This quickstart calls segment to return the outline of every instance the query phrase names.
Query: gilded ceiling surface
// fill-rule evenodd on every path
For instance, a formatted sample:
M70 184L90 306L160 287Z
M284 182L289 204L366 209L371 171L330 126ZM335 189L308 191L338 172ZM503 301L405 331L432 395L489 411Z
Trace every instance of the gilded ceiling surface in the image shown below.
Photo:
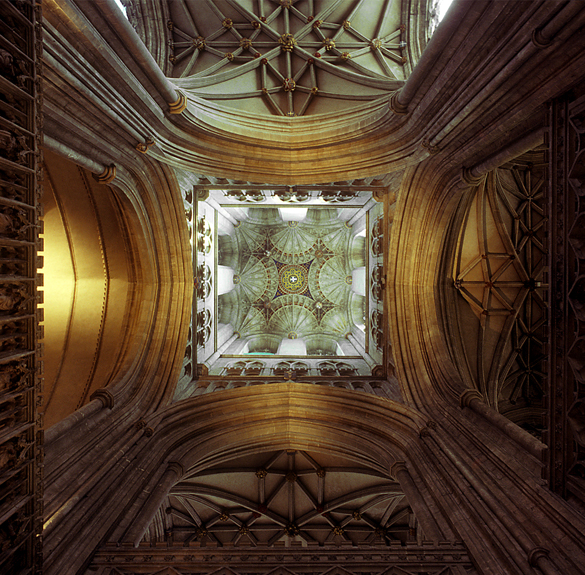
M386 1L338 0L174 0L169 3L173 53L171 57L173 82L189 94L251 111L278 115L295 116L344 108L382 97L387 98L388 91L398 89L404 81L404 28L400 24L400 3Z
M353 238L351 226L337 217L338 210L334 208L309 208L303 221L282 221L277 208L250 208L246 220L237 223L233 240L238 255L234 267L234 289L218 299L220 317L229 309L231 323L242 338L253 336L268 335L274 337L266 339L267 352L275 353L274 345L284 338L293 339L302 338L323 343L340 340L351 330L350 304L357 294L352 290L353 262L361 263L364 258L364 243Z
M542 427L544 408L546 341L549 281L547 272L545 155L542 150L527 153L495 170L477 187L458 240L456 256L453 262L453 282L457 295L458 333L465 359L457 363L472 387L485 396L485 401L532 431L538 432Z

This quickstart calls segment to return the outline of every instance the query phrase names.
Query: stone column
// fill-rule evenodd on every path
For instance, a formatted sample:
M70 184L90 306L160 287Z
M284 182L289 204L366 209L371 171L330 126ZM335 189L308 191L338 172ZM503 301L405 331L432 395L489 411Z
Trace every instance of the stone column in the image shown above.
M171 462L137 514L130 527L125 537L125 541L132 542L137 548L145 533L159 508L173 486L183 474L183 468L179 463Z
M377 365L377 364L366 351L364 347L355 336L351 333L347 334L347 338L357 351L359 356L361 354L363 358L366 362L370 368L372 368Z
M463 408L467 407L480 415L504 433L511 439L526 450L540 461L543 461L547 446L492 408L488 406L483 402L483 398L479 392L470 388L464 392L460 398L460 403Z
M549 550L535 544L536 533L532 532L531 526L522 522L511 506L512 500L507 504L505 497L498 497L483 478L478 477L477 473L461 458L454 452L448 442L436 431L436 425L433 421L421 430L421 437L435 446L430 449L435 449L441 452L453 462L456 462L459 471L480 499L514 539L518 546L525 553L525 557L530 565L537 568L545 575L562 575L554 563L549 558Z
M429 511L425 504L422 496L411 476L404 462L396 462L391 469L391 474L397 480L405 494L407 499L422 527L424 534L431 540L435 542L441 541L445 539L438 525Z
M54 425L45 432L45 443L49 444L63 438L67 437L73 429L79 425L84 424L84 432L87 432L90 427L97 422L93 420L98 412L102 412L106 409L111 410L115 403L113 394L108 390L104 388L100 388L91 395L90 402L67 417ZM68 441L72 440L70 435ZM77 439L76 435L73 440Z
M144 75L169 106L170 113L174 114L182 112L186 106L186 99L176 89L169 79L165 77L152 56L132 26L122 14L114 0L97 0L94 7L103 17L103 21L93 18L93 12L84 7L93 4L81 2L79 6L86 14L89 20L94 23L98 30L104 37L106 42L114 44L113 38L120 39L128 49L134 60L133 64L127 63L132 71L138 69L142 71ZM150 94L149 85L143 81L143 85Z

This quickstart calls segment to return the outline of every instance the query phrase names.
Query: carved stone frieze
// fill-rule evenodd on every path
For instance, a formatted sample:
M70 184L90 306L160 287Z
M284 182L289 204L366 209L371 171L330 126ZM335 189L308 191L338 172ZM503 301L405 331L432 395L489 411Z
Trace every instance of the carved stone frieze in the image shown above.
M40 168L40 130L42 123L42 97L40 84L42 43L40 37L40 4L22 0L18 2L1 2L0 7L1 35L0 54L0 494L0 571L4 573L39 573L42 565L41 538L43 441L42 418L36 415L42 396L38 338L42 336L42 329L37 328L37 321L42 319L42 312L37 310L37 302L42 301L36 287L42 284L41 276L37 274L37 266L43 267L41 258L37 258L37 249L41 247L38 203L40 195L39 180L42 176Z
M124 568L128 562L132 562L132 567L142 573L158 573L168 565L171 555L173 568L180 575L187 574L256 575L266 573L282 575L349 575L357 575L365 572L375 575L420 575L422 567L427 575L463 575L474 573L470 559L464 547L460 543L444 542L439 546L410 544L404 547L387 548L373 547L355 548L342 546L328 549L292 547L275 550L260 548L253 549L223 548L212 545L204 547L189 545L189 547L172 546L168 549L141 546L137 549L103 548L94 558L93 567Z
M582 95L585 88L582 84L580 89L553 101L550 107L549 135L550 143L550 223L549 260L551 283L550 343L548 365L548 398L549 416L548 443L549 447L548 478L552 490L568 498L576 497L585 503L585 448L583 437L585 422L583 403L585 399L584 338L585 316L583 312L584 301L585 253L583 248L585 233L585 108Z

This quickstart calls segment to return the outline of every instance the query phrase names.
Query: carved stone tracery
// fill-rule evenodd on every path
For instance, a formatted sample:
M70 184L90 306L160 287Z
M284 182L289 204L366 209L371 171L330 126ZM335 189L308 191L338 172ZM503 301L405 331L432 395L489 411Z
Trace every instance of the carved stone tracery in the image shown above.
M176 83L199 97L230 104L229 84L257 85L257 89L250 89L238 96L253 102L260 110L281 116L304 116L315 107L314 99L335 98L353 106L364 100L376 100L386 91L399 88L404 78L405 31L394 13L384 15L382 27L374 28L372 24L380 7L365 7L357 0L349 2L352 14L356 16L353 27L349 21L340 19L334 12L335 4L320 9L300 3L270 4L262 8L235 1L220 7L198 6L190 0L186 0L178 5L171 5L171 20L168 27L172 37L170 58ZM341 87L331 91L331 75ZM365 19L359 17L364 10L369 10ZM199 33L204 29L209 31L205 37ZM296 70L292 78L290 70Z
M573 92L552 102L550 109L550 142L551 200L549 206L551 217L550 253L549 257L551 288L550 344L548 366L549 413L548 428L549 461L548 478L552 490L570 499L575 498L585 505L585 446L583 436L585 421L583 405L585 401L584 339L585 265L584 239L585 233L585 111L582 86L580 91Z
M42 283L36 269L42 263L37 257L37 249L42 249L37 218L41 212L38 206L40 195L39 182L42 178L40 158L40 138L42 99L39 82L42 47L40 23L40 6L33 2L0 3L0 81L0 415L0 572L39 573L42 563L41 534L43 439L41 418L37 414L42 398L42 382L37 342L43 331L36 325L43 317L36 304L41 301L36 287Z
M461 232L453 269L453 285L458 294L461 336L466 355L467 377L471 377L473 384L484 396L486 402L520 425L535 433L541 433L543 426L545 382L544 354L547 338L546 327L548 312L547 255L546 239L547 219L545 213L546 173L543 152L536 152L518 159L487 175L473 192L474 196Z

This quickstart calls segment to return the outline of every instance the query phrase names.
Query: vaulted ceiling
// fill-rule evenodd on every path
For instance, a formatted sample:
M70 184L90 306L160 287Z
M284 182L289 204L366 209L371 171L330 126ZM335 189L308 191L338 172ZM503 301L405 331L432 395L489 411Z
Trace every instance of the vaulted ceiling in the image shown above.
M419 495L409 499L436 540L463 538L484 572L500 561L529 573L528 561L550 561L540 545L551 546L551 562L570 573L578 536L558 529L566 509L544 493L530 457L521 458L517 436L503 434L502 418L478 422L479 414L458 407L465 388L484 391L485 368L503 367L502 407L509 407L529 373L507 379L530 358L534 343L524 339L520 320L514 327L497 312L536 319L542 268L534 264L539 217L525 206L538 192L526 184L527 170L514 166L493 172L507 160L534 145L533 132L542 125L544 104L567 90L583 70L582 42L575 41L583 20L569 17L575 3L461 1L399 93L383 62L395 70L390 37L397 29L365 31L369 22L350 13L367 2L335 2L342 20L327 14L316 28L321 4L308 2L158 1L128 4L157 7L168 18L151 18L147 46L157 36L159 49L151 53L167 65L157 70L111 1L45 0L47 142L102 176L113 170L116 188L149 235L128 231L152 269L152 280L140 265L138 281L154 287L140 301L145 314L136 320L136 332L144 335L144 350L87 410L54 433L47 465L47 559L52 571L81 568L104 540L114 549L140 542L153 514L158 516L146 539L166 547L165 534L183 544L253 544L253 538L286 545L307 514L306 535L323 544L366 540L378 529L391 551L393 539L383 531L397 525L406 533L405 502L394 489L394 463L403 460ZM385 232L378 253L389 254L380 273L388 312L382 320L381 345L388 346L390 332L404 403L360 392L357 386L340 389L287 381L238 389L216 384L224 374L211 374L209 389L224 390L170 403L187 336L193 285L189 241L198 246L197 194L188 231L174 167L200 175L290 186L378 177L399 196L392 235ZM308 295L277 292L304 283L302 263L310 295L324 286L310 287L315 259L295 263L305 237L293 251L276 236L303 228L273 222L277 246L253 241L249 255L236 260L240 291L246 284L244 259L259 261L269 277L255 292L256 273L250 273L251 294L270 292L267 303ZM372 454L359 471L339 471L348 464L320 458L328 451L350 457L362 452ZM416 2L374 2L367 9L399 5L408 33L406 53L418 34L406 9ZM497 362L483 362L472 342L492 344L501 335ZM440 316L445 299L456 309L445 346ZM335 53L352 34L360 46L346 48L349 59ZM498 255L518 260L499 276ZM551 23L551 49L538 39ZM147 563L157 544L137 549ZM348 492L335 491L335 479L342 476ZM508 345L508 327L521 341ZM263 23L262 7L277 15ZM209 28L196 29L200 12ZM429 11L415 11L426 26ZM489 234L475 224L490 220ZM199 367L191 355L182 364ZM474 169L481 182L468 182ZM369 487L383 490L370 499ZM247 225L241 220L233 238ZM366 81L358 89L355 74ZM381 85L386 98L376 97Z
M247 219L236 226L234 239L238 255L234 277L235 289L222 297L238 303L229 307L231 315L237 309L237 318L227 316L223 321L230 321L241 337L263 334L276 335L279 339L313 338L342 339L352 327L349 308L353 293L351 288L354 257L348 257L350 250L358 250L358 260L364 260L364 241L352 243L351 226L337 218L337 208L309 208L303 221L282 221L277 208L249 208ZM222 318L222 298L218 312Z
M172 489L153 521L144 538L152 543L171 539L188 545L220 547L228 546L269 548L293 545L371 545L375 543L385 546L395 542L415 541L417 537L417 523L400 486L376 466L369 468L343 458L294 450L281 450L238 458L203 471L188 473Z
M406 45L399 2L351 0L233 0L211 1L175 0L169 3L173 53L169 57L175 84L193 97L202 98L247 111L284 116L297 116L343 109L386 96L388 91L398 89L403 83Z

